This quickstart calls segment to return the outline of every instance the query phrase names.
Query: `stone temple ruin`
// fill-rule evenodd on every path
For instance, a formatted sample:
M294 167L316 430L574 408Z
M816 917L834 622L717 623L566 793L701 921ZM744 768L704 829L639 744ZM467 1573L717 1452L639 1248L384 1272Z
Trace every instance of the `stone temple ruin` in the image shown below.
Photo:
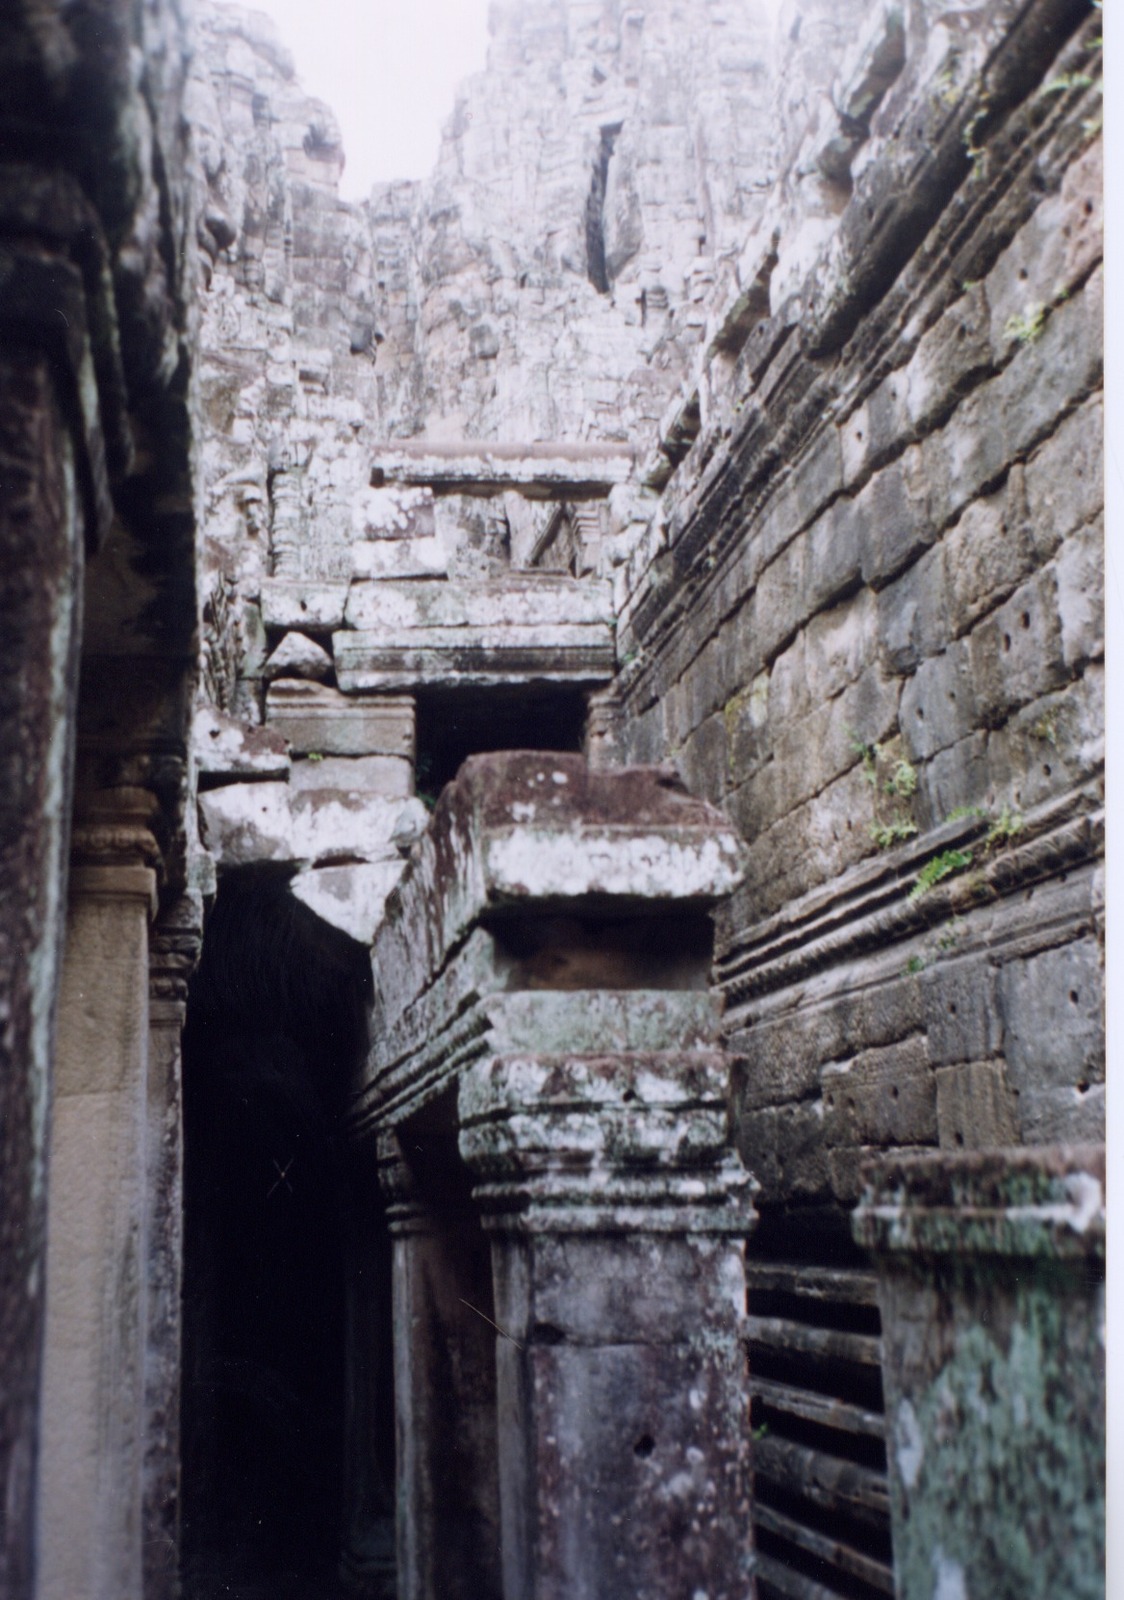
M0 56L0 1593L11 1600L363 1596L378 1600L1090 1600L1104 1593L1104 1234L1101 13L1086 0L784 0L777 17L758 0L496 0L487 68L459 92L432 177L340 201L341 138L264 17L206 0L6 0Z

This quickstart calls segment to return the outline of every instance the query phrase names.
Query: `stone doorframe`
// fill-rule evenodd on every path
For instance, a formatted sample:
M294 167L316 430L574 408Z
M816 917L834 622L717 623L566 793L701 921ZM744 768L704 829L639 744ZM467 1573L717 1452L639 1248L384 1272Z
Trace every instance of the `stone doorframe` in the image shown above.
M707 988L711 909L739 880L742 849L730 825L712 807L688 797L664 768L592 772L578 756L521 753L471 758L446 792L395 893L374 944L374 1048L352 1103L351 1135L377 1164L393 1230L399 1597L495 1596L510 1600L577 1600L704 1591L713 1600L740 1600L749 1593L748 1387L743 1348L745 1240L753 1228L752 1182L727 1144L728 1058L718 1044L718 1014Z

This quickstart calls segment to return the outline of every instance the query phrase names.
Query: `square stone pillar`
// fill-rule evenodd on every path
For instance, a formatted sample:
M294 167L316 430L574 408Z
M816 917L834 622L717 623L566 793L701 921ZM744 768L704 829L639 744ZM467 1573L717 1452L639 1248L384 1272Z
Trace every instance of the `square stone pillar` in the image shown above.
M50 1140L46 1321L38 1502L39 1600L139 1600L143 1587L143 1492L145 1445L146 1235L146 1136L149 1046L149 923L155 908L157 847L146 825L156 804L145 791L119 790L98 797L74 835Z
M397 1600L500 1600L500 1547L495 1404L496 1384L488 1246L467 1209L443 1204L433 1185L420 1182L397 1137L391 1133L379 1139L380 1181L387 1199L393 1248L394 1375L397 1449Z
M901 1600L1103 1600L1105 1547L1104 1148L1018 1150L889 1159L868 1168L866 1192L854 1216L855 1237L874 1253L879 1273L895 1578Z
M709 1600L743 1600L749 1593L749 1391L743 1345L749 1177L726 1147L727 1060L719 1050L655 1056L496 1058L470 1068L460 1085L461 1150L479 1182L474 1194L492 1238L495 1308L504 1600L631 1600L638 1595L707 1595Z
M202 899L196 892L182 895L159 918L150 937L149 986L149 1035L145 1143L146 1187L146 1309L144 1519L144 1600L175 1600L179 1592L180 1517L180 1403L182 1360L183 1176L182 1060L181 1040L186 1011L187 982L198 955L202 932Z
M755 1222L750 1181L728 1144L729 1059L717 1045L720 1016L707 990L712 944L711 907L739 881L741 846L728 822L663 769L593 770L577 756L521 753L471 758L446 791L389 904L373 950L372 1054L356 1090L351 1125L358 1140L377 1139L395 1241L394 1326L398 1448L399 1579L401 1600L634 1600L638 1596L747 1600L752 1590L748 1492L749 1396L743 1349L745 1241ZM467 1512L488 1532L471 1549L493 1553L467 1586L456 1546ZM481 1497L499 1500L498 1528Z
M352 1150L345 1165L342 1206L346 1285L346 1377L344 1463L344 1509L340 1571L349 1594L368 1600L396 1600L393 1347L391 1298L392 1250L377 1174L363 1152Z

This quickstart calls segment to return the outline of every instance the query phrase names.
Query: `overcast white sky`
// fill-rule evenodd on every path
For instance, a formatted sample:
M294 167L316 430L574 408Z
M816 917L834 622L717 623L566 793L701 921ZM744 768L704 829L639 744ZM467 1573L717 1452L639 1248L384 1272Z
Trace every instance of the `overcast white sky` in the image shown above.
M347 163L340 190L346 199L364 197L375 180L426 177L436 161L441 126L452 111L456 84L485 65L488 0L246 0L273 18L293 56L303 87L332 106L341 126Z

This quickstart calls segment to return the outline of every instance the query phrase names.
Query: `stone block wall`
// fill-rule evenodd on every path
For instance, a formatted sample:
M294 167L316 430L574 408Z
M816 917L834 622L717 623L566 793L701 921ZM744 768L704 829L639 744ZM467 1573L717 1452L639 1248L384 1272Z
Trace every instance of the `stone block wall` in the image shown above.
M617 584L621 757L676 760L692 791L724 805L749 844L750 873L725 914L716 967L731 1046L743 1056L734 1114L742 1156L763 1185L759 1206L853 1205L861 1161L877 1150L1002 1145L1103 1137L1103 905L1102 318L1099 15L1079 6L982 4L938 25L908 6L902 54L852 158L852 192L800 285L784 280L724 374L713 350L699 362L708 415Z

